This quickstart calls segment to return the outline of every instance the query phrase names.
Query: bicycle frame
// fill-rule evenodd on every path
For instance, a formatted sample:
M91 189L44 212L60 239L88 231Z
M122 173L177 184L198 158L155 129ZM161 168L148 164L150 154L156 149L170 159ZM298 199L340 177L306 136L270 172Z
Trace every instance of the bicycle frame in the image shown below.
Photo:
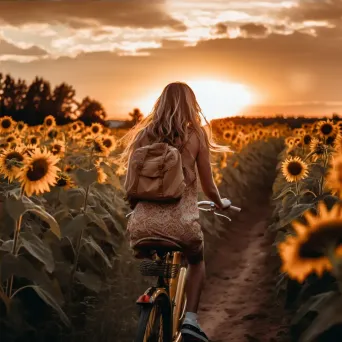
M183 258L182 252L173 252L167 254L165 262L174 265L180 265L180 268L175 278L167 279L159 276L156 286L148 288L143 295L139 297L136 303L139 305L148 305L153 304L159 295L164 294L169 299L171 308L172 342L180 342L182 338L180 330L181 324L185 314L186 304L185 290L186 274L187 268L181 265ZM160 258L157 255L156 258Z

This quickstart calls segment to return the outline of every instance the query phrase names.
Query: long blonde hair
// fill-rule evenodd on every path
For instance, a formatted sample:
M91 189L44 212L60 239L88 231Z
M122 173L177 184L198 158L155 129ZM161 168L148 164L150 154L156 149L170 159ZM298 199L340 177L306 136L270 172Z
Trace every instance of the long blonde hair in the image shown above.
M145 133L149 136L150 141L157 142L166 142L172 145L176 145L176 139L178 138L181 144L187 140L188 136L188 127L193 128L198 137L203 137L210 151L217 152L232 152L228 146L222 146L215 144L212 140L212 133L210 124L204 116L193 91L186 83L180 82L174 82L167 85L163 90L153 107L151 113L135 126L125 135L120 139L119 143L126 147L119 158L119 163L124 166L127 166L129 157L135 146L138 146ZM201 115L204 119L207 127L203 127L201 123Z

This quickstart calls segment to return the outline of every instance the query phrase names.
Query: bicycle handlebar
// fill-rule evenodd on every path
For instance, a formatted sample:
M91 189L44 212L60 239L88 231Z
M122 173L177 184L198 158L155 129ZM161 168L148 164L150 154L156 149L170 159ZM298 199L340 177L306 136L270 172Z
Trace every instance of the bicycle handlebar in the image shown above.
M218 216L223 217L231 221L230 217L220 214L214 211L217 209L215 203L211 201L200 201L196 204L198 204L199 209L203 211L207 211L214 212L214 214ZM241 210L241 208L229 205L231 206L228 207L224 209L228 209L238 212L242 211ZM204 205L206 205L210 206L210 209L200 208Z
M210 201L200 201L197 203L199 207L200 210L201 209L203 208L200 208L200 206L204 205L208 205L212 208L216 209L216 206L214 202ZM222 210L228 209L231 210L238 212L242 211L241 210L241 208L234 206L230 205L230 206Z

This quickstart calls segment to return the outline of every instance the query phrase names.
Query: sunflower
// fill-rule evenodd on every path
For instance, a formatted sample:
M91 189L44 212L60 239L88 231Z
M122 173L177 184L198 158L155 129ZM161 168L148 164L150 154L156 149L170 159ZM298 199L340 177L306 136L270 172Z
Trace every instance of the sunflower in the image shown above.
M78 133L80 130L80 124L79 126L78 122L73 122L70 127L70 128L73 134L74 133Z
M18 177L21 183L21 185L25 193L29 196L33 195L34 193L38 194L50 191L50 186L56 185L57 179L57 172L61 170L55 165L58 163L59 159L51 153L44 148L43 150L36 148L30 155L30 157L26 159L24 166L18 173Z
M50 145L49 149L53 155L60 157L62 157L64 155L65 151L65 146L64 141L60 140L56 140Z
M74 187L75 185L73 181L69 175L67 173L63 172L58 172L57 174L56 187L62 188L66 190L67 189Z
M34 135L30 135L27 139L29 145L38 145L40 142L40 138L38 136Z
M106 182L108 176L107 175L104 171L100 165L103 160L101 159L103 158L99 158L95 163L95 165L98 175L98 180L97 178L98 183L102 184Z
M233 139L233 135L234 135L233 131L229 130L224 130L222 135L223 139L227 141L231 141Z
M335 156L332 158L331 167L328 172L326 180L326 187L332 191L332 194L337 194L341 199L342 193L342 155L338 154L340 155Z
M307 133L303 135L302 140L302 144L305 146L310 146L311 140L312 142L312 136L308 133Z
M27 145L23 145L22 148L22 153L26 155L29 155L35 151L37 147L36 145L29 144Z
M102 141L103 145L110 151L112 151L114 150L116 146L115 142L115 138L113 136L109 135L105 135L104 137L103 135Z
M45 127L49 127L48 128L56 126L56 122L55 118L51 115L47 115L49 116L45 117L44 122Z
M292 137L287 137L285 140L285 144L290 148L292 148L294 145L294 138Z
M52 140L56 138L58 135L58 130L55 128L50 128L47 133L48 138Z
M318 159L322 157L326 150L326 145L316 138L313 138L310 144L310 150L313 154L313 158L312 156L313 161L317 161Z
M290 236L283 242L278 245L279 253L282 260L282 271L287 272L290 277L301 282L310 274L315 271L320 277L325 270L332 271L332 265L327 256L327 248L334 248L336 253L340 254L341 249L339 245L342 239L342 223L341 208L339 204L336 204L329 213L323 201L318 204L318 215L314 216L309 210L304 213L307 225L294 221L292 224L297 236Z
M4 116L4 117L0 119L0 133L5 134L10 132L14 129L15 123L12 118L8 116Z
M105 146L103 142L102 137L98 137L94 139L92 139L92 141L94 152L98 155L104 156L108 156L110 152L110 150Z
M9 182L13 182L14 179L18 177L18 172L23 165L24 162L26 158L25 154L23 152L21 147L17 147L13 148L7 149L1 153L0 158L0 171L4 176L8 178Z
M64 172L69 173L70 173L74 170L75 166L72 166L68 164L66 166L65 164L64 171Z
M16 128L15 126L16 131L20 133L25 131L27 128L27 124L22 121L18 121L20 122L17 122Z
M327 121L319 121L316 126L317 130L319 134L322 138L326 138L332 136L336 134L338 130L337 126L332 121L328 119Z
M308 175L308 166L301 158L297 156L298 157L290 157L283 162L282 165L282 172L288 183L289 182L297 182L307 177Z
M10 143L17 140L17 136L14 134L9 134L5 139L6 142Z
M91 134L95 135L99 135L102 131L102 125L98 123L93 123L89 129L91 133Z

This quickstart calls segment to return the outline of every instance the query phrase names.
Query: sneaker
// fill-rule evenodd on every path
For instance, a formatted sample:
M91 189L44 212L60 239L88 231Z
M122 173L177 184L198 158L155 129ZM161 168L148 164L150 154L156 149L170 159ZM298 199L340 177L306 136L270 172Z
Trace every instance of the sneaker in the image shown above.
M199 326L191 324L192 323L186 323L182 325L181 329L181 333L184 340L184 342L209 342L209 340L205 333L201 330Z

